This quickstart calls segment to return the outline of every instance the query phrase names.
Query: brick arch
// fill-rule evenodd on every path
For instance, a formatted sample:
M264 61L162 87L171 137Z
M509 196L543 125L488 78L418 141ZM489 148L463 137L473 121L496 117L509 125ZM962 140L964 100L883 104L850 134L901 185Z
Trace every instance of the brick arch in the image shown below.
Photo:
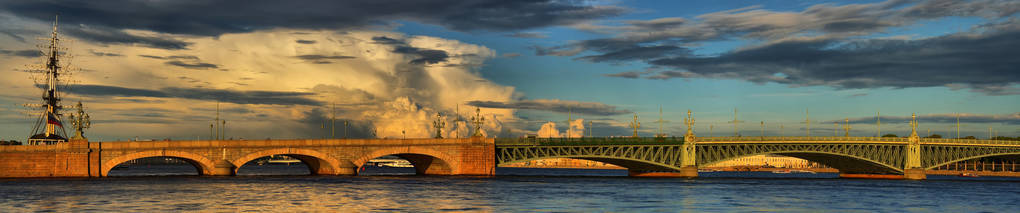
M263 150L247 154L231 162L231 163L235 165L235 173L245 164L250 161L263 157L274 155L284 155L293 157L299 159L309 167L309 169L312 174L323 174L336 175L340 171L342 171L340 167L344 165L341 161L334 157L324 153L308 149L288 148L281 148L279 149L275 149Z
M211 174L215 164L214 162L204 156L192 153L180 151L166 150L160 150L156 151L146 151L133 153L119 156L103 162L101 168L101 176L108 176L108 174L113 168L122 163L132 160L150 157L173 157L183 159L194 166L195 166L198 171L199 175Z
M389 155L395 155L411 162L415 167L418 174L460 174L460 161L457 159L447 154L430 148L412 147L400 147L398 148L384 148L375 150L357 159L352 162L355 166L359 168L372 159Z

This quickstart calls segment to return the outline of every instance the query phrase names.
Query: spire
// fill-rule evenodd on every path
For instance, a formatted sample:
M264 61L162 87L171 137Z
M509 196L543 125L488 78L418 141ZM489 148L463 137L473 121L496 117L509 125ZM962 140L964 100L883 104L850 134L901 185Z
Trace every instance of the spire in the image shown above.
M919 137L917 133L918 121L917 123L916 117L917 117L915 113L912 113L911 122L910 120L910 125L912 129L912 131L909 137L914 138L915 138Z
M692 117L692 113L690 109L687 112L687 116L684 121L684 122L687 127L687 131L685 135L686 136L694 136L694 134L693 130L695 123L695 119Z

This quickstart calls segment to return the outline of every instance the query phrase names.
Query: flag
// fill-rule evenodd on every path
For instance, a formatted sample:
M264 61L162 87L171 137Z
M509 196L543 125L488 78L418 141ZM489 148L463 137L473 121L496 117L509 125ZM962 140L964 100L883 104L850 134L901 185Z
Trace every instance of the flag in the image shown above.
M49 124L53 124L58 126L63 127L62 124L53 113L47 113L47 123Z

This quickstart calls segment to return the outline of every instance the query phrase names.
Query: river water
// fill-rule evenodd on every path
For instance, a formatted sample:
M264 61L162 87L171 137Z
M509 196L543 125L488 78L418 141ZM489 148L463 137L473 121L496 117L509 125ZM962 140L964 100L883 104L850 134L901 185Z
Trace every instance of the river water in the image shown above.
M57 212L78 211L176 212L182 211L219 212L258 211L404 212L480 211L485 212L732 212L758 211L815 212L1017 212L1020 207L1020 178L961 178L930 175L927 181L837 179L835 174L776 174L764 172L721 172L701 173L698 179L660 178L631 178L622 170L499 168L495 177L390 176L414 170L409 168L392 169L370 168L364 172L378 176L330 176L280 175L308 172L302 165L274 165L242 170L234 177L170 176L150 176L194 173L193 168L176 166L155 166L135 167L110 173L121 177L85 179L0 179L0 212L53 211Z

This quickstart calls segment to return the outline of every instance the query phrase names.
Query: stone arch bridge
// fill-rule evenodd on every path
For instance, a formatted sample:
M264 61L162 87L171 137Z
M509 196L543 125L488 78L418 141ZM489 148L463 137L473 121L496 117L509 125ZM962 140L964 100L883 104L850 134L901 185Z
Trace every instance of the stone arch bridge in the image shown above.
M259 158L276 155L284 155L298 159L307 165L312 174L323 175L356 175L359 168L374 158L390 155L394 155L405 159L414 165L418 174L439 175L494 175L494 139L476 138L459 139L318 139L296 140L230 140L196 141L101 142L74 141L62 144L39 146L0 146L0 169L8 172L0 173L0 177L33 177L66 176L104 177L117 165L133 160L150 157L171 157L181 159L196 167L200 175L234 175L242 165Z

